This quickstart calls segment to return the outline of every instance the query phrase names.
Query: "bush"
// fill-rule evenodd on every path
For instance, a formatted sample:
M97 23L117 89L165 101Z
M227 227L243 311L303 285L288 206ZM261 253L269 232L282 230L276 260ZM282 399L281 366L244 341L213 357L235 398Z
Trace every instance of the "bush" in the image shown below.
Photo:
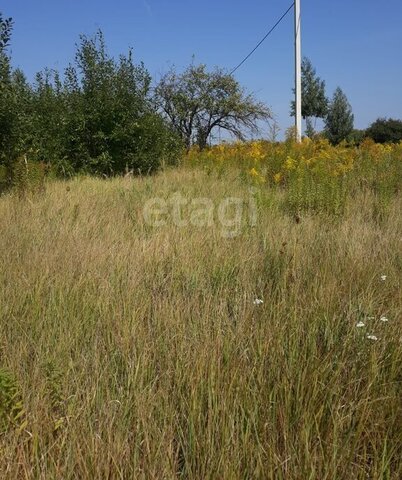
M366 136L372 139L377 143L397 143L402 141L402 120L380 118L375 121L366 131Z
M364 130L354 129L347 138L347 140L350 144L358 146L361 144L366 137L366 131Z

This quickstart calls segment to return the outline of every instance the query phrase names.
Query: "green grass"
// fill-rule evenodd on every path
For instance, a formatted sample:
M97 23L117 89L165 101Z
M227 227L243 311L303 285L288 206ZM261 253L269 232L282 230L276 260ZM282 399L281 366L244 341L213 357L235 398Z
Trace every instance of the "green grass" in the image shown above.
M46 191L23 199L11 193L0 198L0 399L7 398L7 406L0 410L0 478L81 479L317 479L398 479L402 477L401 336L401 197L396 193L379 219L377 214L378 201L374 194L362 189L347 198L341 216L307 213L296 219L287 213L285 192L264 187L255 195L258 212L255 226L244 220L238 235L227 239L215 217L214 227L176 226L167 215L166 225L155 228L143 221L143 205L152 197L170 198L177 191L188 198L207 197L217 206L228 195L249 199L249 187L232 172L222 176L193 169L180 169L149 178L104 180L86 178L48 184ZM11 397L20 403L21 416L13 414ZM263 305L253 305L256 298L264 299ZM366 327L355 327L361 320Z

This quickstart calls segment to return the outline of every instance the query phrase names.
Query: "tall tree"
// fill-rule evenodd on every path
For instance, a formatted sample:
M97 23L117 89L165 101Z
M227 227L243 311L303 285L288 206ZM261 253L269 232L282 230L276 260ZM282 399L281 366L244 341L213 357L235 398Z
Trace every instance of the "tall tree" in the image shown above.
M207 71L206 65L190 65L184 72L179 74L173 69L162 77L155 91L155 99L161 111L181 137L188 149L195 142L201 149L205 147L214 130L218 128L224 129L239 139L244 139L246 132L257 133L259 129L258 121L271 119L271 113L268 107L254 98L251 94L246 93L233 76L218 68L211 72Z
M304 57L302 63L302 116L305 121L306 119L306 135L311 138L315 133L315 120L313 123L313 119L322 118L326 117L328 106L328 101L325 92L325 81L320 79L317 75L316 70L313 66L311 61L306 57ZM291 101L291 115L295 117L295 101Z
M63 123L63 157L67 159L73 171L80 170L104 174L122 173L127 168L136 172L149 172L156 169L164 159L166 142L170 141L170 131L156 112L151 100L150 91L151 77L142 63L135 65L131 49L127 55L120 55L118 61L108 54L102 32L98 31L94 37L81 36L74 62L66 69L62 91L64 118ZM44 94L47 90L42 87L39 93Z
M10 141L16 117L15 111L13 107L13 100L11 84L11 74L10 59L7 50L11 37L13 23L11 18L4 18L0 11L0 164L5 162L10 155L11 143Z
M344 140L346 140L353 131L354 125L354 117L351 106L346 96L339 86L335 91L332 99L329 105L328 113L325 122L325 131L327 136L331 143L337 144Z

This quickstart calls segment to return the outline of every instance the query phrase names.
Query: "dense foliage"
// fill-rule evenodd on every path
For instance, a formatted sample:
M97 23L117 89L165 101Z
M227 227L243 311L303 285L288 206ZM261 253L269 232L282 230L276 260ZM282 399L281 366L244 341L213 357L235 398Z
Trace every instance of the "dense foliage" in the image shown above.
M14 102L13 87L11 72L10 61L7 51L11 35L12 27L12 19L4 19L0 12L0 167L9 155L13 141L13 135L15 130L16 116L16 111Z
M366 130L366 135L371 138L378 143L396 143L402 141L402 120L379 118Z
M7 51L11 34L12 21L1 19L0 66L0 163L3 167L0 177L13 175L14 167L19 157L35 162L42 162L57 174L70 175L79 172L108 175L117 174L129 171L146 173L156 170L162 162L172 162L177 158L180 142L174 131L158 112L152 100L150 76L144 65L134 63L132 51L115 59L108 55L103 35L100 31L93 37L81 36L73 62L66 68L62 75L58 71L46 70L37 74L33 85L29 84L21 71L12 69Z
M340 143L348 138L353 132L354 120L354 116L352 112L352 109L344 92L338 87L335 91L332 99L329 104L328 111L325 121L325 133L330 142L335 145Z
M302 115L306 122L306 135L310 138L314 137L315 133L314 125L317 118L325 118L328 110L328 100L325 91L325 81L318 77L316 70L313 66L312 62L305 56L302 61L301 71L302 75ZM295 101L291 101L291 115L295 117Z

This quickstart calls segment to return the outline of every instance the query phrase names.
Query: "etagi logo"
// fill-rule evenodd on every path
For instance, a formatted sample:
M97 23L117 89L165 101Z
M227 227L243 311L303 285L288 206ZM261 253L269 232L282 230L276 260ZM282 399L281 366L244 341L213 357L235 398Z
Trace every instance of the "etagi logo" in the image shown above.
M180 228L191 226L198 228L220 227L220 233L222 238L233 238L239 236L244 226L250 226L255 227L257 223L257 207L255 197L256 189L250 189L248 198L234 197L224 197L218 202L214 202L211 198L205 197L188 198L177 191L167 199L156 197L149 199L144 205L142 213L146 224L153 227L163 227L170 224Z

